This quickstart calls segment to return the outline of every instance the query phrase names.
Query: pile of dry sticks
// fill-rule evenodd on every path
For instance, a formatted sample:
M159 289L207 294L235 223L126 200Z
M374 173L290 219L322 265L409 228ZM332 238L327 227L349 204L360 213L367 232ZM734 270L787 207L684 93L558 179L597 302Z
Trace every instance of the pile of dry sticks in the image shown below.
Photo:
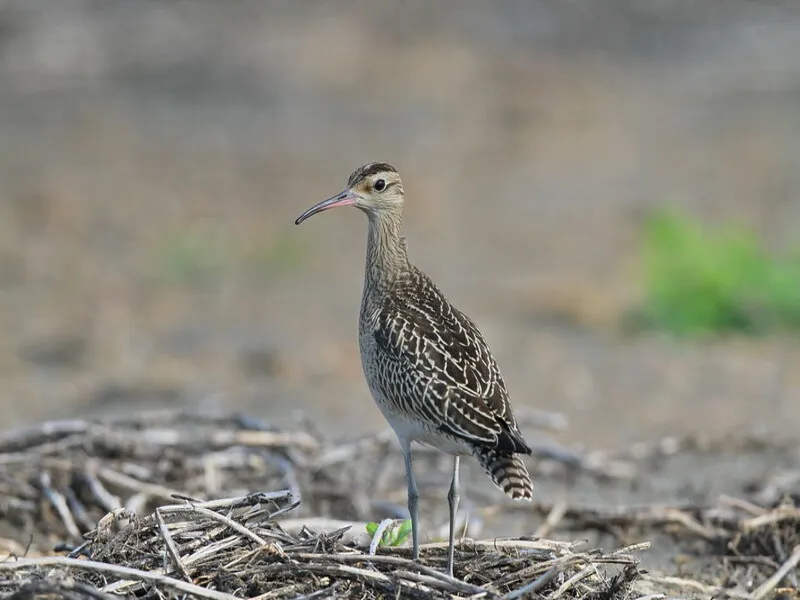
M800 549L800 511L788 490L800 489L800 473L793 481L791 472L772 490L757 490L763 502L723 497L717 506L601 508L539 503L526 507L545 517L534 538L462 540L457 548L456 578L444 576L445 544L424 544L420 564L410 560L407 547L378 547L366 532L365 523L381 511L402 516L402 507L387 506L375 497L392 497L391 489L403 490L401 462L389 433L333 445L312 431L285 432L237 415L194 415L163 412L117 419L58 421L0 434L0 592L14 598L93 599L119 596L163 598L510 598L649 598L711 596L759 600L796 586ZM551 532L613 531L618 540L668 534L704 547L715 562L701 577L647 573L639 567L639 553L650 545L642 541L611 551L592 550L579 543L545 539ZM539 453L605 478L633 476L635 461L598 456L567 456L546 448ZM480 512L523 510L517 503L483 507ZM423 455L419 465L435 465L436 455ZM358 482L371 481L369 490ZM259 489L280 491L250 493Z

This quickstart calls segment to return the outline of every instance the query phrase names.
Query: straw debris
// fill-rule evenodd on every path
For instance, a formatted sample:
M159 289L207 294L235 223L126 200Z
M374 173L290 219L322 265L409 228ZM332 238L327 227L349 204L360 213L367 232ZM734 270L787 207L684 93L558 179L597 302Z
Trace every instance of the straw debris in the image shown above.
M52 593L64 598L93 598L95 593L143 595L157 593L167 598L188 594L192 597L230 600L234 598L287 599L305 597L404 597L427 598L451 597L520 598L535 592L555 598L603 594L607 597L621 596L638 575L636 552L647 544L610 553L577 551L572 543L541 540L462 541L458 549L458 578L451 578L441 572L445 562L445 548L440 544L423 546L424 564L411 561L407 549L389 549L371 557L367 550L343 541L344 529L328 533L312 532L305 528L296 533L287 532L276 518L298 505L290 490L205 502L185 501L159 507L147 517L139 517L122 507L104 516L83 544L65 556L14 558L0 564L0 570L18 583L18 595L50 585ZM621 565L619 574L606 575L606 565ZM66 588L55 582L67 579Z
M709 596L753 599L776 597L797 586L800 557L800 496L786 492L800 486L800 477L788 471L754 489L748 498L721 497L716 505L649 507L575 506L564 501L523 506L505 501L474 510L474 520L523 510L542 515L534 537L473 540L465 534L481 527L467 522L457 547L456 578L445 576L446 543L423 544L421 562L411 561L408 547L380 547L372 553L365 523L381 513L402 517L402 467L390 433L333 445L312 431L283 432L242 416L162 413L107 420L50 422L0 435L0 593L14 599L39 598L86 600L118 597L226 599L373 598L648 598ZM539 448L540 468L549 460L600 479L626 481L641 477L635 459L589 454L577 456L558 448ZM700 568L672 573L646 572L640 566L641 553L662 536L670 536ZM607 552L576 542L545 539L555 533L567 539L593 531L610 532L620 548ZM421 451L419 465L438 470L438 454ZM660 445L646 452L646 461L665 449L678 451L676 444Z

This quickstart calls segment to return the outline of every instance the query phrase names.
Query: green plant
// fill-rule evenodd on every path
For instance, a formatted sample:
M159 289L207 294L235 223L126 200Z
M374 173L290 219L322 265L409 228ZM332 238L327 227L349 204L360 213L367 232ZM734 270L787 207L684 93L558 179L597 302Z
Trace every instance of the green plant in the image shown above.
M225 238L203 230L193 230L168 237L157 250L156 261L158 272L161 278L171 283L188 284L199 284L215 281L228 266L230 255Z
M412 533L411 519L398 522L396 522L389 526L383 533L381 540L380 545L393 547L400 546L408 537ZM373 538L379 527L378 523L371 522L366 524L366 532Z
M781 328L800 328L800 255L781 258L769 254L753 232L730 225L709 227L683 213L673 210L661 210L646 221L641 251L644 283L644 305L638 315L638 323L680 334L716 333L730 331L760 333Z
M269 239L261 242L247 252L244 258L245 266L249 274L258 277L271 277L277 274L288 272L300 265L307 257L307 246L295 236L284 234L279 234Z

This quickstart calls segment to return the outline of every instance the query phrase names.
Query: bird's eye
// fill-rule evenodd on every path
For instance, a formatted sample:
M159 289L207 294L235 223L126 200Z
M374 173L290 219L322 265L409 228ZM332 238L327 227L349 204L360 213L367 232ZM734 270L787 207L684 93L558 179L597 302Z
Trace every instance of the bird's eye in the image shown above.
M373 186L375 190L379 192L384 190L386 186L386 183L384 179L379 179L377 180L376 180Z

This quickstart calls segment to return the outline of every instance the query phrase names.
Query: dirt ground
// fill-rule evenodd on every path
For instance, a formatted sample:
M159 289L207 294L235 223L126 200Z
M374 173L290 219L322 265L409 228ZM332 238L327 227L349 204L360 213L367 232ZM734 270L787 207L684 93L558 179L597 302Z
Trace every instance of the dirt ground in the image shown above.
M14 0L0 4L0 411L4 430L49 419L132 414L151 408L239 410L291 430L307 418L329 439L351 438L385 429L362 380L355 330L362 278L365 222L355 211L329 212L297 228L291 222L307 206L340 190L353 168L372 159L388 160L401 170L407 195L406 227L411 257L481 326L503 370L515 406L526 424L535 410L561 412L570 425L552 438L577 452L627 453L635 444L656 444L664 438L713 440L713 450L689 448L667 458L633 486L589 476L538 475L539 501L597 505L716 504L721 495L738 496L800 463L795 447L800 416L800 346L796 338L673 340L655 333L623 334L619 322L639 298L637 244L642 221L652 207L671 202L711 220L739 220L763 233L778 248L794 242L800 225L800 66L792 49L800 31L800 11L790 2L557 3L508 1L493 5L409 2L393 8L362 2L259 3ZM531 533L543 516L518 517L485 518L482 536ZM645 565L674 572L676 552L667 535L644 554ZM486 501L487 483L477 473L467 478L476 513ZM537 445L549 439L527 424L524 434Z

